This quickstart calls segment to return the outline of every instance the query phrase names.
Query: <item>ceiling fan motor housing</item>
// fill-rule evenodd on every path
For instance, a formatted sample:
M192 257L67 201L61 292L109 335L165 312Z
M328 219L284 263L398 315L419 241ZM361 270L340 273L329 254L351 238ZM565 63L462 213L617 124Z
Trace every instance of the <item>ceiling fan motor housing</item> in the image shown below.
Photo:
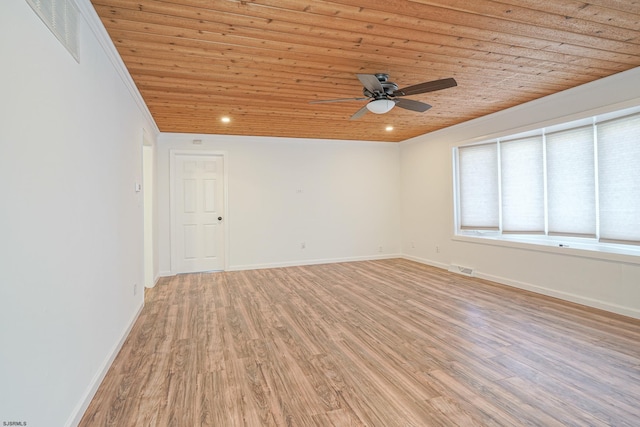
M394 92L398 90L398 85L392 82L388 81L388 74L378 73L375 75L379 81L384 91L385 92L372 92L366 88L363 88L363 94L367 97L375 99L388 99L391 95L392 97Z

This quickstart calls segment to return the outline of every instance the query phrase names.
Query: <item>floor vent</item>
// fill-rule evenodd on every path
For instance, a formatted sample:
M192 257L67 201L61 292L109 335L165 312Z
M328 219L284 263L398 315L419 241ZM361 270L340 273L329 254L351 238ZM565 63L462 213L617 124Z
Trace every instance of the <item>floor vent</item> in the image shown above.
M27 2L50 30L79 63L78 19L78 10L73 0L27 0Z
M474 269L469 267L465 267L457 265L450 265L448 271L451 272L464 275L466 276L470 276L470 277L474 276Z

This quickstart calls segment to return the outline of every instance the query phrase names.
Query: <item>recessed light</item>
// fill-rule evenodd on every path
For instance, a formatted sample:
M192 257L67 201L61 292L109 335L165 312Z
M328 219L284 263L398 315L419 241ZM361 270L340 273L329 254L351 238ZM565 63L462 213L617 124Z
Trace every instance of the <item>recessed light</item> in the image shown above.
M386 126L385 130L389 132L393 130L394 129L393 126L389 125L387 126Z
M221 120L224 123L228 123L232 120L230 118L225 116L226 117L222 117Z

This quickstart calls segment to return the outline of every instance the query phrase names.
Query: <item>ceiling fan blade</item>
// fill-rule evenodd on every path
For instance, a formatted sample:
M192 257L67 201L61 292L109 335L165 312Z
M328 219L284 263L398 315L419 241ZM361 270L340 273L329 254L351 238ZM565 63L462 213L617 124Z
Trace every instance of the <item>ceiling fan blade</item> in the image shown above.
M363 116L368 110L366 104L365 105L357 111L351 116L349 120L355 120Z
M407 99L395 99L396 106L402 108L418 112L424 112L431 108L431 105L421 102L413 100Z
M369 99L365 97L360 97L358 98L342 98L338 99L320 100L309 101L310 104L331 103L338 102L361 101Z
M371 93L384 92L384 88L378 79L375 75L367 74L356 74L356 75L364 87Z
M393 92L393 96L401 96L414 95L429 92L435 91L457 86L457 82L452 78L447 78L443 79L421 83L397 90Z

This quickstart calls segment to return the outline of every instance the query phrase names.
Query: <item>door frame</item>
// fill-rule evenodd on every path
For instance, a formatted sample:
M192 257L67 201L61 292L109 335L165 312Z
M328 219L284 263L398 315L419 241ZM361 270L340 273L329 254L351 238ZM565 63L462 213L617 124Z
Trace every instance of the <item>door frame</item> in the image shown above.
M143 205L144 267L144 287L149 288L154 287L157 279L156 274L156 259L155 242L156 236L154 232L157 223L156 216L156 186L155 147L145 138L142 148L142 191Z
M170 259L170 271L172 276L177 274L176 267L177 249L174 243L176 238L176 229L175 188L175 184L174 180L176 173L175 174L176 157L182 155L197 156L201 156L205 157L210 156L221 157L223 168L223 201L224 207L223 211L224 219L222 222L224 237L224 245L223 252L224 256L223 271L227 271L229 266L229 219L228 192L228 155L227 151L171 149L169 153L170 169L169 167L170 203Z

